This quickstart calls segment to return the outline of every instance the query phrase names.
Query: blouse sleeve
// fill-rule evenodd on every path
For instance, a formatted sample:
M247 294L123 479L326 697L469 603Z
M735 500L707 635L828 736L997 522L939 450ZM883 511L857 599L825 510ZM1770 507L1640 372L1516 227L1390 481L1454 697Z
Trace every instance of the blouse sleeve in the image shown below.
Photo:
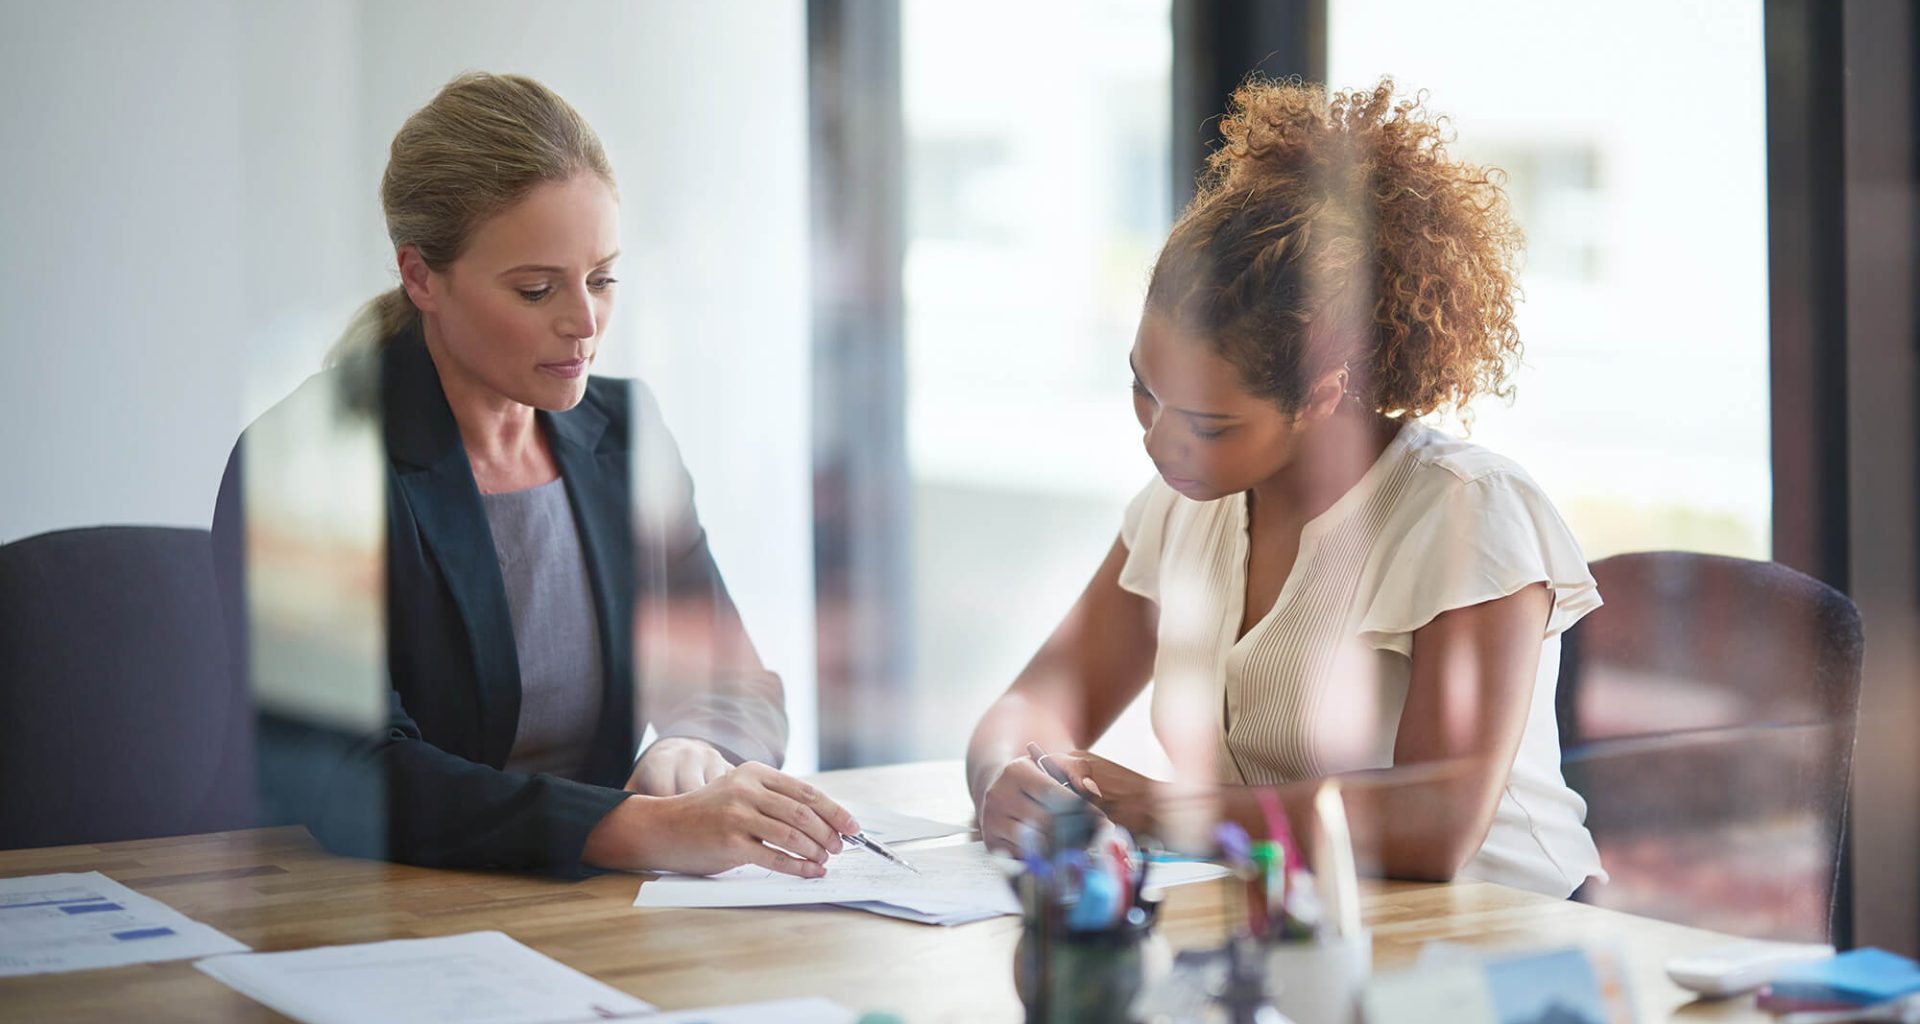
M1385 569L1360 626L1361 638L1372 647L1411 656L1413 633L1444 612L1506 597L1534 583L1546 583L1552 592L1552 609L1541 639L1556 636L1602 603L1585 559L1569 528L1536 483L1520 472L1502 471L1478 477L1453 488L1420 515L1393 550L1385 553Z
M1117 580L1121 588L1157 603L1159 599L1159 572L1167 520L1177 494L1156 475L1129 503L1124 513L1120 537L1128 553Z

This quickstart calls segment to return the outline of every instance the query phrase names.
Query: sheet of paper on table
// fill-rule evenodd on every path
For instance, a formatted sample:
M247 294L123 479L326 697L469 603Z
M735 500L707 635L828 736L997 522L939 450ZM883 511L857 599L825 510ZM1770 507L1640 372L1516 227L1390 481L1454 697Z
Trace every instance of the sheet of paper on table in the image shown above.
M199 970L276 1011L307 1024L403 1024L422 1021L460 1021L469 1024L560 1024L643 1017L654 1007L522 945L499 931L483 931L431 938L396 940L283 952L219 956L197 962Z
M0 879L0 977L94 969L239 952L249 948L213 928L190 919L165 904L136 892L98 872L52 874Z
M918 923L948 926L960 925L1003 915L1005 910L961 903L941 906L934 900L917 900L914 907L897 906L883 901L844 902L837 905ZM1179 862L1153 864L1147 890L1153 890L1216 878L1228 874L1227 869L1210 863Z
M815 997L668 1012L642 1018L636 1024L854 1024L860 1014L827 999Z
M972 825L948 823L901 813L857 801L839 801L840 805L853 815L867 836L889 845L964 833L972 830Z
M728 907L789 906L828 903L841 904L925 923L954 924L1020 912L1002 861L988 855L980 842L958 845L897 851L919 871L918 875L865 850L852 847L829 859L825 878L805 879L779 874L761 867L742 867L714 876L665 875L643 884L633 904L638 907ZM1165 887L1219 877L1225 870L1209 863L1153 864L1149 877L1149 887ZM885 910L864 905L877 902L890 906Z
M953 926L1004 916L1003 909L963 904L940 907L924 902L917 908L904 907L881 901L849 901L831 905L866 911L879 915L923 924Z
M881 900L910 908L924 902L943 909L955 904L999 908L1016 913L1018 908L1005 874L977 843L898 852L920 872L916 874L865 849L851 846L830 858L824 878L797 878L756 866L745 866L711 876L663 875L642 885L633 905L640 907L742 907L797 905Z

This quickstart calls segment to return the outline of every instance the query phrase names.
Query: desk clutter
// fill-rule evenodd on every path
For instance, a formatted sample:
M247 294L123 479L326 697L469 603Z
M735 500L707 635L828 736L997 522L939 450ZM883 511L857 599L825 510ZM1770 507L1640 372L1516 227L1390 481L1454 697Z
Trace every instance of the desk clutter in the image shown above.
M936 925L1018 914L1020 926L1010 965L997 951L1030 1022L1259 1022L1263 1024L1566 1023L1628 1024L1636 1019L1628 978L1661 983L1630 971L1621 948L1565 947L1495 953L1443 943L1427 944L1413 969L1373 973L1374 938L1361 924L1358 880L1338 789L1329 784L1311 802L1312 831L1297 839L1276 800L1267 799L1248 828L1228 821L1212 827L1203 848L1174 850L1111 823L1076 798L1056 814L1048 835L1022 835L1017 857L991 853L955 834L962 828L862 807L867 846L852 844L830 864L828 879L672 878L643 883L638 906L787 906L833 898L839 905ZM192 960L199 973L289 1017L313 1024L438 1019L523 1024L625 1019L661 1024L876 1024L893 1019L815 997L666 1012L474 920L459 934L260 952L98 872L0 878L0 977L77 971L167 960ZM1920 1024L1920 964L1882 951L1749 943L1674 958L1668 974L1686 988L1756 1001L1786 1024L1892 1021ZM1176 935L1203 945L1174 954L1161 932L1168 886L1210 884L1222 899L1204 901L1206 929L1221 921L1215 943L1192 933L1195 917L1175 903ZM1013 932L970 932L978 942ZM871 846L898 847L892 859Z
M1094 1020L1157 1024L1520 1024L1631 1024L1638 1019L1625 951L1607 944L1491 952L1443 942L1429 943L1412 969L1374 974L1372 936L1361 924L1355 858L1338 786L1328 783L1312 801L1311 857L1306 856L1275 796L1262 794L1259 839L1235 822L1219 823L1201 860L1218 866L1228 925L1219 945L1171 953L1152 931L1159 914L1154 872L1193 862L1087 813L1056 807L1050 836L1024 835L1015 886L1024 930L1015 954L1015 982L1030 1024ZM1892 1015L1889 998L1920 990L1920 968L1877 951L1831 957L1832 949L1778 948L1767 950L1782 967L1760 1006L1832 1009L1879 1006L1883 1019L1920 1024L1920 1005L1907 1016ZM1856 1017L1787 1018L1783 1024L1822 1024Z
M305 1024L371 1024L423 1020L457 1020L482 1024L552 1024L605 1019L716 1024L849 1024L886 1021L819 998L669 1012L613 988L496 930L269 952L252 952L248 946L98 872L0 878L0 976L54 973L172 960L193 960L198 972L264 1005ZM831 859L826 878L796 879L747 868L707 877L663 876L642 884L636 907L753 907L832 903L923 923L954 924L1019 913L1020 907L1007 883L1010 860L989 855L978 842L922 846L897 854L894 846L943 840L967 828L857 804L864 838ZM1223 869L1203 862L1168 865L1156 879L1162 886L1216 877Z
M1795 1024L1823 1024L1830 1021L1879 1021L1920 1022L1920 963L1877 948L1863 948L1841 953L1829 958L1784 966L1775 972L1760 990L1756 1002L1761 1008L1786 1014L1781 1020Z
M1837 954L1832 946L1764 941L1742 941L1669 960L1666 973L1677 985L1712 998L1727 998L1756 992L1755 1006L1780 1015L1781 1024L1826 1024L1845 1021L1890 1021L1920 1024L1920 963L1878 948L1861 948Z
M1021 904L1006 882L1019 866L989 853L980 841L905 850L905 857L891 858L862 844L852 843L828 859L824 877L800 879L750 864L711 876L659 875L641 885L633 905L645 908L693 908L834 905L927 924L954 925L1021 913ZM1156 874L1156 883L1162 887L1217 878L1223 870L1213 864L1195 862L1171 865ZM869 824L866 832L885 843L900 844L965 830L949 825L943 834L921 827L910 831ZM1088 880L1095 890L1078 912L1085 916L1100 899L1111 914L1122 881L1109 881L1105 871ZM864 809L855 812L863 823L886 820Z
M1141 845L1126 830L1071 808L1056 809L1047 843L1032 834L1022 837L1021 870L1015 880L1025 925L1015 961L1016 984L1030 1024L1091 1020L1181 1023L1219 1022L1350 1024L1357 1019L1360 996L1371 969L1371 940L1360 924L1358 884L1343 806L1336 786L1328 784L1314 801L1316 874L1309 869L1276 796L1262 793L1263 838L1254 841L1242 825L1229 821L1215 827L1212 846L1197 862L1210 863L1228 891L1233 925L1220 947L1184 951L1172 959L1151 933L1157 915L1156 874L1195 864L1194 858Z

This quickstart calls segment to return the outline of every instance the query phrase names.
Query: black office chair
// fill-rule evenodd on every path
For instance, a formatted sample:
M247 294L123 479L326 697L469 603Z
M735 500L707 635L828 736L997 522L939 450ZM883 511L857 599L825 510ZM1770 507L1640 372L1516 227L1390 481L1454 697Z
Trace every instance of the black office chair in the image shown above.
M1862 637L1859 612L1848 598L1819 581L1775 563L1680 552L1648 552L1616 555L1591 565L1605 603L1565 635L1557 703L1564 774L1589 805L1587 821L1612 882L1584 887L1575 897L1602 906L1741 935L1830 942L1859 698Z
M0 848L103 842L244 827L252 823L255 785L251 754L251 715L247 695L229 664L207 530L142 527L100 527L45 533L0 547Z

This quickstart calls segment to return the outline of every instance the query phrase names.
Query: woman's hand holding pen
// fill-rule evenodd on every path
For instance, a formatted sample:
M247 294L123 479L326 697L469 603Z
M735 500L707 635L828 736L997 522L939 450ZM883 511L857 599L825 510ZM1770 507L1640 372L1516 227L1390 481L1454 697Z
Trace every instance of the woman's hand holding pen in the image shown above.
M1052 815L1066 795L1062 787L1028 756L1021 756L1005 763L982 794L978 815L983 840L989 849L1017 852L1021 850L1020 832L1029 828L1045 836Z
M1047 758L1066 778L1066 784L1084 797L1115 823L1141 834L1151 833L1154 796L1164 784L1091 752L1077 750L1051 754Z
M1063 802L1082 797L1117 823L1131 827L1145 823L1150 812L1153 780L1089 752L1047 753L1031 745L1028 754L1008 761L987 787L981 799L979 818L984 840L991 849L1019 850L1021 832L1026 828L1046 836L1052 816L1063 808Z
M671 797L630 796L591 831L582 855L585 861L604 868L712 874L749 863L798 877L823 877L827 858L843 849L840 835L860 832L860 826L848 812L811 785L763 764L748 762L694 791Z

